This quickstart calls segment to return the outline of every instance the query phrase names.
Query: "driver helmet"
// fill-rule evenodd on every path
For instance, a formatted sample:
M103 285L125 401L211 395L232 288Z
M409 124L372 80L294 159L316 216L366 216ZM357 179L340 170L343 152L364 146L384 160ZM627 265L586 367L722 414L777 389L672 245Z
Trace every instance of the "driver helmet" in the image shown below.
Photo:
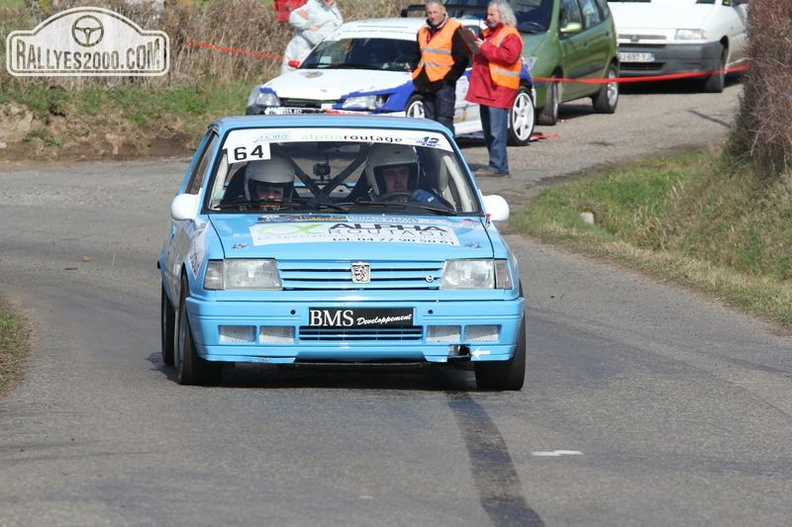
M365 175L374 195L377 196L384 194L386 189L382 173L384 168L390 166L395 166L408 165L410 169L408 188L412 190L416 189L418 185L418 175L419 171L418 158L416 153L412 147L405 145L375 144L369 149L365 171Z
M281 157L272 157L271 159L265 160L257 160L249 162L245 170L245 197L249 200L254 200L258 199L258 191L261 186L278 188L281 192L282 196L281 201L288 201L291 197L294 186L295 171L290 162Z

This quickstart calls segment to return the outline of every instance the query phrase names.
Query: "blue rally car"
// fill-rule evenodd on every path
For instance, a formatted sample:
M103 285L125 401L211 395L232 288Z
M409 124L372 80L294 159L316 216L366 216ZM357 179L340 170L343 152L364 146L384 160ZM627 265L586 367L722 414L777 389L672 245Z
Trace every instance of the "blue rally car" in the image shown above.
M524 383L526 347L524 302L518 263L494 223L509 218L509 206L501 196L483 196L449 131L433 121L409 118L336 115L225 117L210 125L196 152L170 209L172 221L158 261L162 279L161 321L163 362L176 367L180 384L218 384L224 363L452 363L473 369L480 389L519 390Z

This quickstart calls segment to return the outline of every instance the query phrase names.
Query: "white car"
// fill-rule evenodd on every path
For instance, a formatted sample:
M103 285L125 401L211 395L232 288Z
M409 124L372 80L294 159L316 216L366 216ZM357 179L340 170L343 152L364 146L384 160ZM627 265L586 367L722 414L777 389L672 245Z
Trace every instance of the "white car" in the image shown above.
M249 96L246 114L274 114L345 113L424 117L422 97L415 91L409 69L411 60L417 49L417 33L425 19L408 17L361 20L346 23L315 47L297 70L277 77L253 88ZM510 113L509 126L509 144L524 145L530 141L535 122L534 85L528 70L523 67L519 92ZM469 84L469 70L458 80L454 123L456 136L477 133L482 130L478 106L465 100ZM458 19L466 26L478 32L480 19Z
M625 77L653 77L680 74L701 73L704 80L704 90L710 92L722 92L724 88L726 71L742 66L747 61L747 12L748 0L609 0L609 6L612 11L618 35L620 74Z

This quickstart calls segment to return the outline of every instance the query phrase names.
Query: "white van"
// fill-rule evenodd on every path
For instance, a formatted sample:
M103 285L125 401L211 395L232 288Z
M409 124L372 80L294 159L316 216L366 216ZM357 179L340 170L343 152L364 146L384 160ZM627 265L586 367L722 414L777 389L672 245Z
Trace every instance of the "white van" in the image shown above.
M653 77L695 72L710 73L702 76L704 90L708 92L723 92L726 72L745 63L747 50L747 8L749 0L608 0L617 29L620 66L620 75L626 77Z

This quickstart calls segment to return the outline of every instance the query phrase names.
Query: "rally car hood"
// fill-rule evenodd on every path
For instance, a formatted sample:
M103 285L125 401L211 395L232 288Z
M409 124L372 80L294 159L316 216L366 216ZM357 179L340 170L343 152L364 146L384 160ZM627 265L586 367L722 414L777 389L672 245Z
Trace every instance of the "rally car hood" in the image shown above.
M652 31L663 30L675 30L679 28L706 28L706 20L713 10L711 4L696 4L694 0L655 0L649 4L642 2L609 2L608 4L613 14L615 24L618 32L638 32L642 30Z
M493 258L493 246L482 219L467 217L437 217L365 215L308 215L304 216L262 215L218 215L211 216L210 220L220 240L225 258L259 258L329 260L363 259L368 260L443 260L451 258Z
M277 77L262 85L261 89L269 89L275 92L278 97L296 99L322 100L327 101L339 99L351 93L369 93L392 89L411 81L410 73L404 72L376 71L361 69L348 69L330 70L307 69L296 71Z

